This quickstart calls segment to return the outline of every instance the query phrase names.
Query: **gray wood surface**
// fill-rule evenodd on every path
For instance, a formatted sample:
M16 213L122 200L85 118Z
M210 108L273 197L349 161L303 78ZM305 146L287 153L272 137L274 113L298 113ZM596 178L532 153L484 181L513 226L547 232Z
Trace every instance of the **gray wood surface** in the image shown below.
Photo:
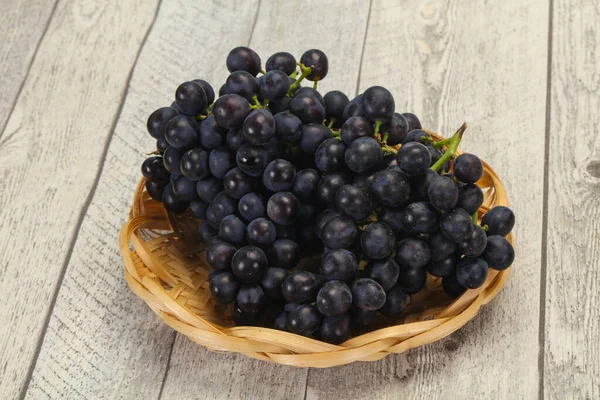
M553 2L553 25L548 150L547 227L546 268L545 318L544 377L544 398L551 399L579 398L592 399L600 398L600 224L600 137L597 130L600 124L600 6L597 2L573 1Z

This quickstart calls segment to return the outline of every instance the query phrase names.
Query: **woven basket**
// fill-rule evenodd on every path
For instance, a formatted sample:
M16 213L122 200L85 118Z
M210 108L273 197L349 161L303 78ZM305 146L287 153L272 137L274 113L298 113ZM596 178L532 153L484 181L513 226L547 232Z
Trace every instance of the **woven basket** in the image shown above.
M467 291L457 299L450 299L441 289L441 279L428 277L426 288L411 297L404 317L397 325L380 329L352 338L338 346L286 332L260 327L233 326L230 308L217 305L211 297L208 278L210 269L205 262L203 245L199 243L196 235L197 221L187 215L175 216L167 214L161 203L155 201L145 192L145 182L143 178L138 184L128 222L123 226L120 236L120 249L125 262L125 278L132 291L147 303L154 312L175 330L211 350L243 353L252 358L299 367L331 367L358 361L373 361L381 359L392 353L398 353L439 340L457 330L474 317L481 307L493 299L503 287L510 270L498 271L490 269L487 280L481 288ZM484 190L485 200L479 211L479 218L495 205L508 205L507 193L500 179L488 164L484 162L484 176L476 183ZM442 140L439 136L431 133L435 140ZM507 239L513 243L512 233Z

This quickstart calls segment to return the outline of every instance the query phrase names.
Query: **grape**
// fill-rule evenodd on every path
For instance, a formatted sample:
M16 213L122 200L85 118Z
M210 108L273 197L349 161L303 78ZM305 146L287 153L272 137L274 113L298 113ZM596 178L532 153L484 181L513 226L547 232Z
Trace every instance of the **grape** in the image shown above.
M395 260L398 264L401 270L409 268L414 269L425 267L429 262L431 257L430 249L425 241L417 238L407 238L400 241L397 246Z
M431 155L427 147L422 144L410 142L403 145L397 152L397 162L399 167L406 173L410 175L420 175L426 172L429 168L431 164Z
M417 233L431 233L437 231L439 226L438 223L438 213L432 205L427 202L416 202L408 205L405 209L403 215L403 224L408 228Z
M380 132L388 133L389 136L387 140L387 144L391 146L397 145L403 142L408 134L409 130L408 122L405 117L398 113L393 113L391 120L387 123L381 126Z
M379 260L388 257L394 249L395 243L395 237L393 231L387 224L380 222L373 222L368 224L367 228L361 233L361 246L363 251L368 258L372 260Z
M297 143L300 139L301 135L302 123L298 117L286 111L285 112L281 112L274 115L275 125L275 137L280 140L293 144Z
M174 147L169 146L163 153L163 162L165 167L171 174L176 175L182 175L180 167L180 161L182 156L186 151L186 149L178 149Z
M274 241L268 252L268 258L270 264L280 268L287 269L293 268L297 265L301 258L300 249L297 243L292 240L284 238L279 238Z
M273 327L275 329L283 331L288 331L287 326L287 320L288 312L282 311L276 318Z
M267 214L272 221L281 225L288 225L294 222L296 219L300 210L300 203L294 194L290 192L277 192L268 200L267 207Z
M515 217L513 212L508 207L502 206L496 206L488 211L483 217L481 223L482 226L488 225L488 235L493 235L506 236L513 229L515 222Z
M437 261L431 260L427 266L426 269L428 273L435 277L446 277L455 274L456 266L458 258L455 254L452 254L447 257Z
M265 295L261 286L257 284L242 284L239 290L237 297L237 304L242 311L250 313L256 313L262 310L265 302Z
M478 257L476 258L468 258L466 257L458 261L456 269L456 275L458 283L462 286L469 289L475 289L480 287L485 283L488 273L488 263L483 259Z
M456 206L459 196L459 189L452 179L445 177L438 177L438 179L433 180L428 187L428 198L431 205L441 212L445 212L450 210Z
M269 57L265 65L266 72L273 70L282 70L285 74L290 75L296 70L296 60L292 54L285 52L277 52Z
M311 49L304 52L300 59L300 63L307 67L313 68L311 72L306 78L311 81L319 81L323 79L327 75L328 71L328 59L324 52L320 50L316 49Z
M313 169L304 169L297 172L292 187L292 191L302 203L311 203L315 202L320 178L319 172Z
M207 264L212 268L216 270L230 270L233 257L237 250L232 244L221 241L215 241L209 245L206 249L205 254Z
M246 140L243 133L243 129L239 128L235 128L230 130L226 136L225 142L229 149L236 152L246 143Z
M166 140L165 136L163 135L157 139L157 151L162 155L170 145L169 144Z
M366 172L365 173L359 174L354 174L353 180L353 184L367 190L371 190L371 186L375 178L376 173L372 173Z
M386 293L386 301L380 310L382 314L388 317L399 317L404 312L407 302L407 295L400 286L395 286Z
M227 131L223 128L218 125L214 115L210 115L200 123L200 143L204 148L209 149L213 149L223 144Z
M181 148L188 149L194 146L198 140L198 132L197 134L198 127L195 119L189 117L184 115L177 115L170 120L167 124L165 132L165 139L168 144L176 148Z
M407 120L408 124L408 130L409 132L413 130L420 129L422 128L421 123L416 115L415 115L411 113L403 113L402 116Z
M484 199L484 195L482 190L477 185L473 184L469 184L464 186L459 189L459 197L456 206L465 210L470 215L474 213L480 208L483 203Z
M261 60L258 54L250 48L242 46L240 46L231 50L227 57L226 62L227 68L229 72L241 71L245 71L255 77L261 70Z
M226 192L223 191L216 195L207 212L207 217L208 219L208 214L212 214L215 222L217 226L214 228L218 228L220 223L224 217L235 214L235 212L237 209L237 201L228 196Z
M268 152L264 147L247 143L246 142L237 152L236 159L237 165L241 171L251 176L256 177L260 176L269 161L269 156Z
M325 224L321 232L321 236L325 246L331 249L339 249L343 248L348 249L352 248L355 244L358 234L358 228L353 220L345 216L338 216L333 218Z
M347 165L352 171L360 173L364 172L380 164L383 160L383 150L377 141L371 137L360 137L351 142L345 154L345 161Z
M315 232L316 236L320 239L322 238L321 233L325 224L335 217L339 216L342 214L332 209L325 209L318 214L315 220Z
M346 313L351 310L352 302L352 294L349 287L344 282L337 280L333 280L325 283L317 294L316 305L320 312L322 314L328 317L338 316Z
M442 156L443 155L442 151L435 148L430 145L426 145L426 146L430 153L431 157L431 161L430 165L434 165Z
M180 176L176 178L172 185L173 191L176 196L181 199L189 202L199 199L196 190L196 181L190 180L184 176Z
M319 201L323 204L330 204L334 202L336 194L341 187L345 185L350 183L350 178L347 174L343 173L334 173L323 176L319 182L317 192L317 197Z
M261 77L259 84L259 93L262 98L272 100L278 100L286 96L290 87L289 77L282 71L278 70L271 70Z
M343 113L346 106L349 102L348 98L343 92L336 90L327 93L324 97L325 104L326 116L329 120L334 120L337 122L342 122L343 118Z
M217 230L217 236L218 234L218 230L220 223L222 219L218 219L213 208L212 207L212 203L208 208L206 214L206 220L210 226L216 230Z
M403 140L403 144L406 144L411 142L415 142L427 146L428 144L423 142L423 138L431 139L431 135L425 131L420 129L415 129L417 130L411 130L407 135L404 141Z
M212 203L216 195L223 190L222 181L219 180L213 177L207 177L207 178L200 180L196 183L196 190L200 199L207 203Z
M299 306L288 314L287 319L287 327L290 332L300 335L309 336L313 334L318 328L321 321L321 316L315 307L311 305L306 304Z
M225 146L222 146L215 149L210 152L209 159L208 163L211 174L216 178L223 179L226 173L232 168L236 166L236 162L234 154Z
M233 273L237 278L244 282L260 282L268 268L268 263L267 258L262 249L254 246L244 246L238 250L234 255L231 263Z
M237 94L227 94L218 98L214 104L212 112L216 122L221 127L227 129L232 129L241 127L243 124L245 119L251 111L251 109L247 99Z
M483 165L480 159L476 156L472 154L465 153L458 156L454 161L453 172L457 179L465 183L474 183L480 179L483 175Z
M253 97L258 95L258 84L255 78L249 73L245 71L235 71L228 76L226 80L225 87L227 94L237 94L245 98L248 102L253 102Z
M384 206L397 207L402 205L408 201L410 196L410 183L406 176L397 169L387 168L376 173L373 177L373 179L369 189Z
M348 282L355 278L359 270L359 264L358 259L355 254L345 249L337 249L326 252L322 257L320 269L320 273L323 274L328 281L336 280Z
M233 243L240 244L244 243L244 236L246 229L246 224L235 215L228 215L221 220L219 227L219 237L228 242Z
M196 148L188 151L182 155L180 163L180 168L183 175L188 178L194 180L201 180L209 175L209 169L208 162L209 154L200 148Z
M274 242L276 238L276 230L275 226L272 221L266 218L261 217L256 219L255 219L249 223L246 230L248 243L252 245L268 245Z
M443 234L450 239L458 243L467 240L471 237L474 228L470 215L464 209L456 208L441 216L440 227Z
M309 123L302 126L301 135L299 146L302 151L307 153L314 154L321 143L326 140L333 137L331 130L327 127L323 125L314 123Z
M341 141L335 138L324 140L317 148L315 155L315 163L318 169L323 173L329 173L343 170L345 167L344 159L346 148L345 144Z
M251 313L242 311L237 302L233 304L232 313L232 318L234 322L237 326L262 326L261 319L261 312Z
M471 234L470 238L465 241L459 242L458 245L459 250L467 257L475 257L479 256L483 253L486 248L487 242L487 236L485 231L480 226L474 225L473 233Z
M214 90L210 84L206 81L201 79L194 79L193 82L201 86L205 93L207 98L207 104L210 105L214 102L215 98L215 94Z
M361 93L348 103L345 108L343 114L343 120L347 120L352 117L361 116L365 116L362 107L362 100L363 96Z
M379 283L369 278L363 278L354 282L351 289L353 299L353 303L356 307L367 310L378 310L385 304L386 298L386 293Z
M377 310L366 310L353 306L351 312L351 326L357 329L362 330L369 327L373 322L377 314Z
M431 261L440 261L448 257L454 253L457 247L457 243L448 238L440 232L436 232L430 235L428 243L431 251Z
M147 193L156 201L162 202L163 193L165 188L167 184L166 182L155 182L147 181L145 185Z
M141 172L145 179L152 182L168 182L170 177L169 171L164 166L163 158L159 156L153 156L148 158L142 163Z
M373 280L380 284L385 291L389 290L396 284L399 274L399 268L396 262L390 257L380 260L374 260L369 262L364 271L365 277Z
M256 186L256 182L254 178L240 170L239 168L234 168L227 172L223 181L224 188L228 195L236 199L240 199L244 195L254 190Z
M504 270L511 266L515 257L515 253L514 249L508 240L501 236L497 235L490 235L487 239L487 245L483 254L483 257L490 267L496 270Z
M374 86L369 88L364 92L362 100L362 108L366 117L373 121L381 121L386 122L391 119L395 109L395 103L392 94L386 89L380 86Z
M315 301L317 294L324 282L315 275L307 271L295 271L288 274L283 281L281 286L283 295L286 301L296 303L309 303Z
M373 127L371 123L365 118L361 116L355 116L346 120L342 126L340 132L341 137L344 143L348 145L357 138L362 137L372 137L373 133Z
M261 195L257 193L248 193L240 198L238 205L238 209L239 213L242 217L248 221L252 221L260 217L264 217L266 213L264 201Z
M460 285L455 274L449 276L442 279L442 285L444 292L453 298L459 297L461 295L465 292L466 288Z
M289 110L292 98L286 96L281 99L277 101L273 101L269 102L269 108L273 114L284 112Z
M333 344L340 344L346 341L350 337L351 321L350 315L343 315L323 318L318 334L320 340Z
M164 137L167 125L170 120L179 114L177 110L171 107L162 107L153 112L149 117L147 121L147 130L149 134L153 137L157 139L161 137Z
M211 227L208 223L203 221L200 225L198 229L199 237L200 237L200 241L204 243L208 243L212 238L217 237L218 233L218 232L215 228Z
M224 84L222 84L218 92L218 96L221 97L227 94L226 85Z
M313 97L319 101L324 108L325 106L325 101L321 94L316 90L310 87L303 87L299 89L294 93L294 97L304 95L308 95Z
M272 192L276 192L288 190L292 188L296 174L296 171L294 165L288 161L282 159L278 159L270 162L266 167L263 174L263 183L266 188Z
M231 272L223 272L211 278L209 286L212 296L216 301L222 304L228 304L234 302L237 296L240 286L239 282L235 278Z
M177 89L175 98L178 108L185 114L189 116L195 116L199 114L209 106L209 105L206 93L202 87L202 86L197 83L192 81L182 83Z
M411 189L411 193L412 197L416 200L429 201L428 189L430 184L435 180L439 179L439 174L431 169L427 169L424 174L412 176L410 177Z
M275 135L275 121L272 115L269 111L262 109L258 109L251 112L245 120L243 126L244 136L250 143L258 145L268 143L271 138Z
M316 123L320 124L325 119L325 108L314 96L305 94L294 96L294 97L291 101L289 109L291 113L297 116L301 120L303 124Z
M427 272L425 268L419 268L410 266L406 267L401 266L399 276L397 283L398 287L400 287L404 293L409 294L413 294L417 293L425 287L427 279Z
M277 268L269 268L266 272L261 282L262 287L266 295L273 299L283 298L283 296L281 287L284 280L288 273L287 269Z

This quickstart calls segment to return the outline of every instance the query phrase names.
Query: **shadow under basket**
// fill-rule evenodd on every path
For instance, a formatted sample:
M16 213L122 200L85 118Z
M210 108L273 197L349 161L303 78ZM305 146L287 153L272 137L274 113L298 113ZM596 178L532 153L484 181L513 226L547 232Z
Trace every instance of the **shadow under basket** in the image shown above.
M234 326L231 317L231 307L224 307L213 302L209 288L209 267L205 261L203 244L199 242L197 231L198 221L186 214L176 216L168 214L161 203L153 200L145 190L145 179L138 184L129 218L120 234L120 248L125 264L125 278L132 291L147 303L154 312L175 330L211 350L243 353L252 358L299 367L332 367L358 361L376 361L392 353L398 353L439 340L459 329L475 316L481 307L493 299L504 286L510 270L498 271L490 269L487 280L481 288L466 291L458 298L452 299L443 292L440 279L429 276L426 287L420 292L410 297L405 315L394 324L352 338L340 345L334 345L287 332L260 327ZM507 193L500 179L488 164L484 162L484 176L476 183L484 190L485 200L479 212L479 219L493 206L508 205ZM439 136L431 133L435 140L442 140ZM511 233L507 238L513 244L513 238Z

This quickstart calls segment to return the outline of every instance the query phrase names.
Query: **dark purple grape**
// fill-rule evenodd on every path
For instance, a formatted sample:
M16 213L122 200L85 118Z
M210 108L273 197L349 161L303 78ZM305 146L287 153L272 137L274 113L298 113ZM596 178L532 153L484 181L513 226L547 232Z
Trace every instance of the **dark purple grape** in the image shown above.
M270 264L280 268L288 269L293 268L297 265L301 257L300 249L297 243L292 240L283 238L276 239L268 251L268 256Z
M346 168L344 161L346 146L343 142L335 138L324 140L317 148L315 155L315 163L318 169L323 173L328 173L340 171Z
M276 192L289 190L292 188L296 174L296 170L293 164L288 161L282 159L278 159L270 162L266 167L263 174L263 184L270 192Z
M319 327L321 320L321 316L315 306L307 304L299 306L288 314L287 319L287 327L290 332L300 335L307 336L311 336Z
M213 107L213 113L216 123L221 127L227 129L232 129L241 127L243 124L245 119L251 111L250 105L247 99L237 94L227 94L217 99Z
M440 228L443 234L450 239L458 243L467 240L471 237L474 227L470 215L464 209L456 208L442 215L440 221Z
M482 190L477 185L473 184L469 184L459 188L459 197L456 206L465 210L468 214L472 215L474 213L480 208L483 203L484 199L484 195Z
M189 117L184 115L177 115L168 122L165 132L165 138L168 144L176 148L188 149L194 146L198 140L198 127L195 119Z
M344 173L331 173L333 174L324 175L319 182L317 192L317 200L321 203L325 205L329 205L333 203L335 199L335 195L341 187L352 182L350 176Z
M203 179L209 175L209 169L208 162L209 154L201 148L196 148L188 151L181 157L180 168L183 175L188 178L194 180L199 180Z
M225 87L227 94L237 94L245 98L248 102L253 102L253 97L258 95L258 84L255 78L249 73L245 71L235 71L228 76L226 80Z
M469 289L475 289L481 287L486 281L488 273L488 263L483 259L478 257L476 258L470 258L466 257L458 261L456 269L456 275L458 283L462 286Z
M213 277L210 281L209 287L213 298L218 302L222 304L228 304L235 301L240 287L240 283L235 278L231 272L221 272Z
M268 268L268 263L267 258L262 249L254 246L244 246L237 251L233 257L232 262L232 271L237 278L244 282L260 282Z
M373 322L377 314L377 310L366 310L358 308L353 306L351 312L351 326L358 330L363 330L369 327Z
M306 78L311 81L319 81L323 79L327 75L329 66L327 57L323 51L316 49L311 49L304 52L300 59L300 63L307 67L313 68L311 72Z
M410 183L406 176L397 169L389 168L377 172L374 176L369 190L374 194L382 205L392 207L397 207L402 205L408 201L410 197Z
M342 248L349 249L354 247L359 232L354 220L351 219L345 216L339 216L333 218L325 224L321 232L321 236L325 246L330 249L340 249Z
M417 116L415 114L409 113L403 113L402 116L405 117L408 123L408 131L410 131L422 128L421 123Z
M207 264L212 268L216 270L230 270L233 257L237 250L235 246L229 243L222 241L214 241L206 248L205 255Z
M336 120L334 121L341 123L343 120L343 113L345 108L349 102L349 99L343 92L336 90L328 92L324 97L326 114L326 117L331 121Z
M202 87L202 86L197 83L192 81L182 83L177 89L175 98L178 108L185 114L189 116L194 116L198 115L207 108L209 104L206 93Z
M414 200L429 201L428 189L430 184L435 180L439 179L439 174L436 172L428 168L424 174L411 176L410 178L411 188L411 196Z
M457 246L456 242L446 237L442 232L436 232L431 234L428 242L431 252L431 261L440 261L446 258L455 253Z
M439 226L438 223L438 213L434 207L430 203L424 202L416 202L408 205L405 209L403 215L403 224L410 229L418 233L431 233L437 231Z
M213 103L215 99L215 94L214 90L210 84L206 81L202 79L194 79L193 82L201 86L203 89L207 97L207 104L209 105Z
M454 176L462 182L467 183L474 183L480 179L483 175L483 165L480 159L476 156L472 154L466 153L460 155L454 160L453 169Z
M281 225L289 225L295 221L300 211L300 202L292 192L277 192L268 200L267 207L267 214L272 221Z
M246 229L246 234L248 243L252 245L268 245L274 242L276 238L276 230L275 226L272 221L264 217L260 217L253 220L249 223Z
M261 319L261 312L251 313L242 311L238 304L234 302L232 309L232 318L236 326L262 326Z
M264 306L265 302L265 295L261 286L257 284L246 283L241 285L236 300L239 307L243 312L252 313L256 313L262 310Z
M277 101L273 101L269 102L269 106L268 107L274 115L282 112L289 111L292 99L286 96L281 99Z
M238 209L239 213L242 217L248 221L252 221L258 218L266 216L266 211L265 207L264 200L260 194L256 193L248 193L240 198L238 205Z
M270 112L264 109L256 109L249 114L246 118L243 125L244 136L248 142L257 145L263 145L269 142L269 141L275 134L275 120Z
M261 70L261 60L258 54L250 48L242 46L240 46L231 50L227 57L226 62L227 68L229 72L241 71L245 71L255 77Z
M163 194L165 188L167 184L166 182L155 182L147 181L145 185L147 193L156 201L162 202Z
M261 284L266 295L273 299L283 298L282 288L282 284L284 280L288 273L287 269L279 268L269 268L266 272L262 280Z
M442 278L442 285L444 292L453 298L459 297L461 295L465 292L466 288L459 283L455 274Z
M488 235L494 235L505 236L509 234L513 228L515 223L515 215L510 208L503 206L496 206L488 211L482 218L481 225L488 227Z
M347 216L352 218L355 220L359 220L367 218L375 208L375 202L370 193L366 190L355 185L345 185L337 191L335 198L335 204L338 210Z
M317 294L324 282L315 275L307 271L295 271L288 274L283 281L282 286L282 292L284 297L287 302L302 303L309 303L315 301Z
M309 123L302 126L302 132L299 144L299 148L306 153L314 154L319 146L322 142L333 137L331 130L327 127L323 125L315 123Z
M256 181L254 178L240 170L239 168L232 168L225 176L223 182L224 188L228 195L235 199L239 199L246 194L251 192L255 190L256 185Z
M317 198L317 194L320 178L321 178L319 172L313 169L304 169L299 171L298 171L293 182L292 191L301 202L306 204L316 202Z
M228 242L238 244L243 244L246 228L246 224L235 215L228 215L221 220L219 227L219 237Z
M383 222L389 225L395 233L399 240L408 236L412 233L411 229L405 226L403 222L404 208L382 208L381 212L379 216L379 221Z
M177 110L171 107L162 107L153 112L149 117L147 121L147 130L149 134L153 137L157 139L165 136L166 127L169 121L180 113Z
M427 278L427 272L425 268L407 267L402 267L401 265L400 270L399 277L397 282L397 286L401 288L404 293L409 294L413 294L417 293L425 287Z
M318 333L320 340L333 344L340 344L346 341L350 337L351 329L351 318L349 314L332 317L325 317L322 321Z
M162 155L170 145L169 144L166 140L165 136L163 135L157 139L156 146L158 152Z
M186 211L189 206L189 202L188 202L177 197L173 191L172 185L168 184L165 188L163 192L163 197L162 201L164 206L167 211L176 214L180 214Z
M180 168L180 164L181 158L186 151L186 149L180 149L173 147L169 146L163 153L163 162L165 167L171 174L176 175L183 175Z
M379 260L388 257L394 249L395 245L395 237L393 231L387 224L380 222L373 222L368 224L368 225L361 235L361 248L367 257L372 260Z
M227 147L221 146L211 151L209 156L209 160L208 162L210 171L213 176L220 179L223 179L226 173L232 168L236 166L236 162L234 153L230 151Z
M380 86L374 86L369 88L364 92L362 100L362 108L366 117L373 121L377 121L388 122L392 117L395 110L395 103L392 94L386 89Z
M431 164L431 154L424 144L410 142L403 145L398 151L396 156L398 165L404 172L410 175L420 175L426 172L429 168Z
M380 260L374 260L369 262L364 271L364 276L373 280L379 283L385 291L389 290L396 284L399 274L399 268L396 262L390 257Z
M438 177L429 184L428 191L428 198L431 205L441 212L447 212L456 206L459 196L459 189L452 179L445 177Z
M373 137L361 137L352 141L348 147L345 154L345 161L347 165L352 171L360 173L367 171L383 162L383 151L379 143Z
M511 266L515 257L515 252L513 247L508 240L501 236L497 235L490 235L487 239L487 245L482 256L488 264L490 268L497 270L504 270Z
M315 233L317 237L322 238L321 233L323 228L327 222L328 222L335 217L342 215L339 212L332 209L325 209L316 216L315 223Z
M237 165L241 171L251 176L257 177L261 175L269 161L269 157L268 150L262 146L246 143L237 151L236 158Z
M230 130L226 136L225 142L229 149L236 152L246 143L246 139L245 139L242 128L235 128Z
M172 185L173 191L176 196L183 200L190 202L199 199L196 190L196 181L191 180L183 176L178 176L174 181Z
M291 101L289 109L291 113L297 116L301 120L303 124L315 123L320 124L324 120L326 115L324 106L317 99L317 98L311 95L301 94L294 97Z
M351 142L360 137L372 137L373 133L373 125L365 118L361 116L356 116L350 118L345 121L341 128L340 133L343 142L349 145Z
M295 71L297 66L295 57L289 53L285 52L277 52L270 56L265 64L265 68L267 72L273 70L282 70L285 74L290 75Z
M431 257L431 253L427 243L423 240L415 238L407 238L400 241L397 246L395 260L398 264L401 270L410 268L414 269L419 268L424 268L429 262Z
M207 212L207 219L212 219L218 230L218 228L220 223L224 217L235 214L237 207L237 202L234 198L229 197L225 191L223 191L216 195ZM213 217L209 218L210 214Z
M365 116L362 107L362 102L363 94L360 94L350 101L346 106L343 113L343 120L345 121L352 117L361 116Z
M353 303L356 307L367 310L378 310L385 304L386 298L386 293L379 283L369 278L363 278L354 282L351 289L353 299Z
M200 180L196 183L196 190L201 200L207 203L212 203L216 195L223 190L223 186L221 181L213 177L207 177L206 179Z
M431 260L427 266L426 269L428 273L435 277L446 277L455 274L456 269L456 265L458 261L458 257L454 254L452 254L447 257L437 261Z
M152 182L168 182L170 177L170 173L164 166L163 158L159 156L151 156L145 160L142 164L141 171L145 179Z
M391 120L387 123L381 126L380 131L388 134L387 144L391 146L397 145L403 142L408 134L409 130L408 122L405 117L398 113L393 113Z
M367 173L359 174L354 174L353 179L353 184L367 190L371 190L371 186L375 178L375 173L365 172Z
M346 313L350 311L352 304L352 294L349 287L344 282L336 280L326 282L317 294L316 305L320 312L322 314L328 317L338 316Z
M307 95L312 96L320 102L323 107L325 107L325 101L322 95L316 90L311 87L303 87L299 89L294 93L294 97L303 95Z
M382 314L388 317L397 317L401 316L404 311L406 307L407 301L407 295L404 291L400 286L395 286L386 293L386 301L380 310Z
M287 111L281 112L274 115L275 125L275 136L276 138L285 142L294 144L297 143L300 139L302 131L302 123L298 117L292 114Z
M223 144L226 136L227 131L223 128L218 125L215 119L214 115L210 115L200 123L200 143L204 148L209 149L213 149Z
M288 331L287 326L287 320L288 312L282 311L276 318L273 327L274 329L284 331Z
M337 280L349 282L357 276L359 269L359 261L355 254L345 249L336 249L326 252L322 257L320 269L320 273L323 274L328 281Z
M278 100L287 95L290 85L289 77L281 70L270 70L260 79L259 86L259 93L262 98L272 100Z
M471 234L470 238L464 241L458 243L458 247L462 254L463 254L467 257L478 257L483 253L486 248L487 242L487 235L485 231L479 225L474 225L473 233Z
M200 225L198 229L199 237L200 237L200 241L204 243L208 243L213 238L218 236L218 232L215 228L211 227L209 223L204 221L200 224Z
M206 214L209 204L204 202L200 200L190 201L189 208L190 210L196 218L202 219L206 218Z

